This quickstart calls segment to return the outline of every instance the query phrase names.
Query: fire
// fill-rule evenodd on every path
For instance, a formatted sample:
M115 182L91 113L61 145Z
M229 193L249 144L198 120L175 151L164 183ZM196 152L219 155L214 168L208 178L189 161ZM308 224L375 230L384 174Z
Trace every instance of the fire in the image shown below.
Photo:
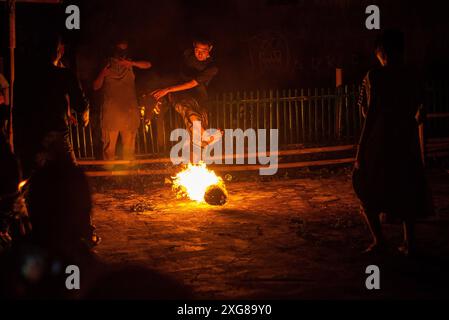
M25 181L21 181L18 186L19 191L22 191L22 189L28 182L28 180L23 180Z
M178 196L182 197L186 196L190 199L199 202L204 202L206 191L212 186L218 185L224 188L224 183L221 177L217 176L213 171L206 168L206 164L204 162L200 162L197 166L189 163L186 169L178 173L173 179L173 189L177 192Z

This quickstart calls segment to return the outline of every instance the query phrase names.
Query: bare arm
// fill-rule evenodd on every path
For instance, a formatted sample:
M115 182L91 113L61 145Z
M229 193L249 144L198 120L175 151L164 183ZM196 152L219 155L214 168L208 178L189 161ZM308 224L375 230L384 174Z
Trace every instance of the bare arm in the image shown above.
M174 92L185 91L183 90L188 90L195 87L199 84L196 80L192 80L181 84L157 90L153 92L152 93L156 100L163 98L166 94Z
M167 88L168 92L175 92L187 90L195 87L198 86L198 82L196 80L192 80L181 84L170 87Z
M132 64L133 67L136 67L140 69L148 69L152 67L152 66L151 62L141 60L143 61L133 61Z
M94 81L93 84L93 88L95 91L99 90L103 87L104 81L105 78L108 72L108 67L107 67L102 70Z

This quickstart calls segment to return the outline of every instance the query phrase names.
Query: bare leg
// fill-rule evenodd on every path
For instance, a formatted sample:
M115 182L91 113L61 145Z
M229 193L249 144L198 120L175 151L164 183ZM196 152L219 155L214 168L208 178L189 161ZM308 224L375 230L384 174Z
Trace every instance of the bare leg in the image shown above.
M385 240L382 231L380 219L380 213L378 212L372 212L363 208L361 210L364 216L371 233L373 239L373 243L369 246L366 252L370 252L385 247Z
M202 122L202 120L199 116L195 115L191 115L189 118L189 122L192 124L196 121ZM200 129L200 137L203 137L203 134L205 130L203 126L201 124ZM192 137L193 135L193 129L192 125L190 125L190 129L192 132Z
M122 134L123 152L123 156L124 160L134 160L135 158L135 142L136 132L134 131L122 131L121 134Z
M114 160L115 157L116 145L119 133L119 131L112 131L104 130L103 133L103 154L104 160Z
M184 105L180 103L177 103L175 107L176 111L180 114L184 121L186 128L188 131L190 135L191 139L193 139L193 125L195 121L197 121L201 122L200 130L200 134L201 140L203 139L203 135L205 130L201 116L195 112L192 112L192 110L188 108L190 107Z
M415 224L413 220L404 220L403 225L404 243L403 245L399 247L399 251L402 253L407 256L413 255L415 253L416 249L415 228Z

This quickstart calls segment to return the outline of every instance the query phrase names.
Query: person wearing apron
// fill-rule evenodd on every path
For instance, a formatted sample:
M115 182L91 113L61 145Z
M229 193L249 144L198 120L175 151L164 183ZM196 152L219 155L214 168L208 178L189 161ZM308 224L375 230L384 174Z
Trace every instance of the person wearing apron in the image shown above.
M102 89L103 93L103 104L101 110L101 122L103 146L103 158L106 160L114 160L115 156L115 151L118 137L120 134L123 146L123 157L126 161L134 159L136 133L139 126L140 119L136 94L134 67L142 69L147 69L151 67L151 63L146 61L131 61L127 56L128 43L125 41L117 41L113 55L109 60L106 67L101 71L94 83L94 90Z

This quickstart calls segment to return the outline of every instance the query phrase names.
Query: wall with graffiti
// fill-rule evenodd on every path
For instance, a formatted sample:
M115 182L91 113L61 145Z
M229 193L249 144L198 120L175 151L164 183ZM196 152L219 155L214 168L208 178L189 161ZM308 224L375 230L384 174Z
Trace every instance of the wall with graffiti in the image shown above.
M448 24L444 12L438 13L431 7L408 6L406 0L391 1L385 0L368 1L362 0L256 0L242 1L238 0L208 1L202 0L186 1L176 0L158 1L134 0L138 5L129 6L126 2L116 0L102 1L74 0L81 8L81 30L66 32L69 44L66 51L68 65L76 67L83 82L89 83L98 71L110 47L111 39L120 35L129 38L134 58L143 58L151 60L154 66L150 71L138 75L139 88L144 91L166 80L167 76L176 73L177 62L184 49L191 46L192 35L198 32L208 34L215 40L213 55L219 64L220 72L213 85L217 91L254 88L329 87L335 85L335 68L343 68L345 83L358 83L368 69L375 65L373 46L378 32L365 29L365 7L370 4L377 4L381 9L381 28L397 27L405 31L408 45L407 59L430 70L440 70L441 75L446 73L449 54L449 42L446 30ZM45 26L55 25L60 22L39 21L39 16L28 17L32 12L25 6L18 6L18 54L25 52L33 53L33 48L24 48L31 43L39 44L38 37L44 34ZM2 51L7 53L7 43L3 40ZM40 10L55 10L43 5ZM55 12L55 16L61 16L60 10Z

